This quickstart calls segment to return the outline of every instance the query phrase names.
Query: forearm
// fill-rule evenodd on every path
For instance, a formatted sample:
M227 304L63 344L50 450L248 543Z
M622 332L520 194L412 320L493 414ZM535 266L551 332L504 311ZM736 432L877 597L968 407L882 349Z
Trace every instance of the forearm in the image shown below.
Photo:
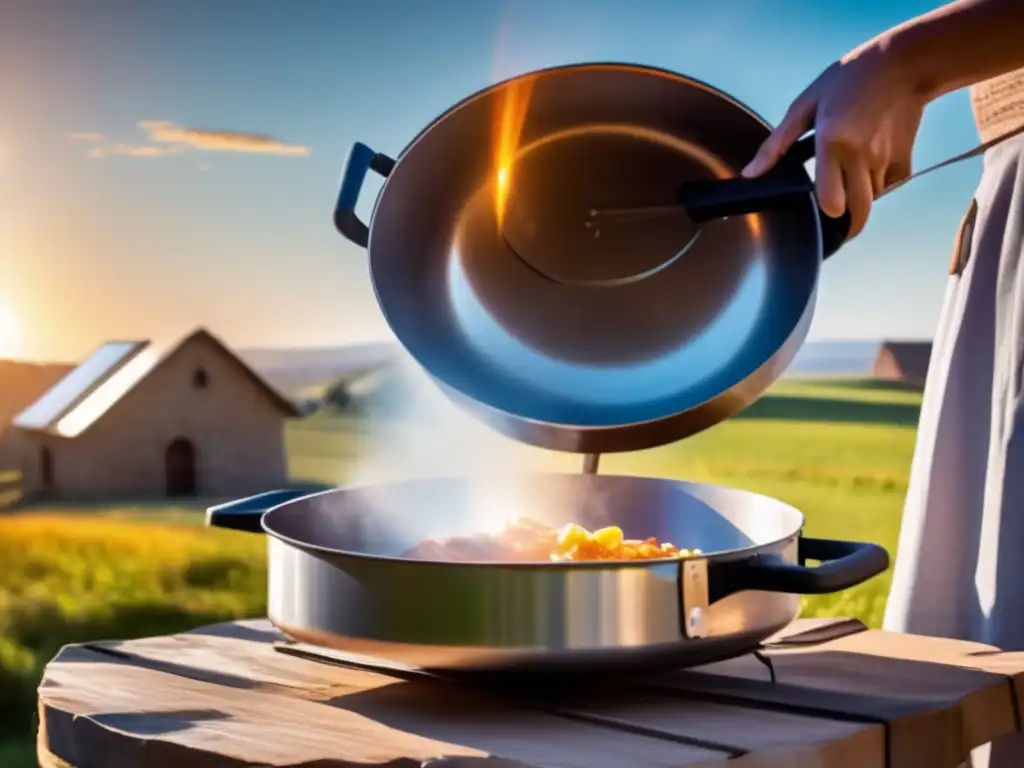
M958 0L907 22L884 33L870 43L882 50L896 62L896 67L910 82L911 88L929 101L964 87L1024 67L1024 0Z

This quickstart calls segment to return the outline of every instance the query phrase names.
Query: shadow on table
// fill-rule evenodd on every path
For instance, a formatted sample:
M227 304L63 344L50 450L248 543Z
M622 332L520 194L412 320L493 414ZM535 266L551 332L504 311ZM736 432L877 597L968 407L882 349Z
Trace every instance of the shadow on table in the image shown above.
M99 713L92 715L91 719L102 726L131 733L140 736L160 736L187 730L205 723L220 721L229 719L230 715L219 710L179 710L171 712L162 712L159 719L146 712L123 712Z
M950 756L963 760L971 748L1015 732L1013 697L1004 675L953 665L850 652L809 650L796 654L774 655L778 681L773 684L762 666L750 656L693 670L600 683L582 681L573 685L520 679L514 691L478 685L473 688L446 682L407 681L333 698L329 703L406 733L490 751L502 728L530 728L528 720L509 715L518 710L527 716L555 715L587 724L628 732L651 725L644 721L655 706L661 712L678 709L678 722L693 721L693 732L676 734L693 740L694 746L705 740L699 715L706 702L808 716L891 724L891 747L898 755L924 755L923 765L955 765ZM712 748L739 751L758 748L755 737L738 733L725 744L715 744ZM984 713L965 711L969 706L987 708L981 702L999 702ZM972 726L965 734L959 719Z

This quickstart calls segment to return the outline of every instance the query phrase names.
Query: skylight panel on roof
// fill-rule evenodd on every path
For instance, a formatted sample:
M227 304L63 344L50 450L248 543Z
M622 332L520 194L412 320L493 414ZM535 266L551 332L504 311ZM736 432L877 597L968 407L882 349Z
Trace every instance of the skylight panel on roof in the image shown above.
M43 430L47 429L142 350L148 342L110 342L98 348L82 363L64 377L37 401L19 414L13 421L14 426L26 429Z

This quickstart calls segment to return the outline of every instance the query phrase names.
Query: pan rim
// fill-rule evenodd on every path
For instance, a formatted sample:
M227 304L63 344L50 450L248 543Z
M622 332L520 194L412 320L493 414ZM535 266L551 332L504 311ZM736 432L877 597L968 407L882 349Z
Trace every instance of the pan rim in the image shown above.
M267 520L273 515L282 516L286 508L318 497L376 488L398 488L420 482L467 481L475 478L464 475L443 475L386 482L367 482L319 491L284 502L268 509L261 517L261 527L267 535L283 543L312 555L326 559L341 558L363 562L377 562L431 567L460 568L491 570L535 571L604 570L642 569L701 560L711 563L733 561L750 557L761 551L775 548L801 536L807 520L799 509L774 497L744 489L668 478L615 474L601 474L604 479L653 482L685 488L690 487L702 488L755 500L766 501L795 515L799 523L792 532L761 543L686 557L670 557L641 560L508 562L504 561L450 561L411 558L332 548L286 535L275 529ZM551 477L591 477L576 473L521 472L506 476Z

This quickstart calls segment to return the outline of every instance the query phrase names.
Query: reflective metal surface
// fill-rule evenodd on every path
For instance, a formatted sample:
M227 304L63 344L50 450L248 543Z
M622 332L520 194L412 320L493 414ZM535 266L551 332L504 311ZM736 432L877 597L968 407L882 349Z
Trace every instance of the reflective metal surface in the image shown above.
M747 406L783 372L803 341L812 316L821 254L821 234L814 200L809 193L769 212L703 224L700 237L682 254L693 228L684 216L602 230L597 239L586 226L589 209L670 200L681 182L736 175L771 130L764 121L728 96L690 78L644 67L596 64L562 67L524 76L474 95L431 124L401 155L384 183L370 223L368 248L372 280L380 306L398 339L453 399L498 430L518 440L557 450L596 453L642 449L680 439L714 424ZM496 139L510 99L528 100L506 180L495 174ZM509 184L507 209L496 208L497 186ZM345 186L343 198L353 204L362 177Z
M436 479L329 492L303 498L271 510L262 520L270 538L269 617L295 639L420 666L453 669L566 670L594 665L634 667L695 664L743 653L793 619L800 608L798 595L746 591L708 604L708 585L681 580L683 561L669 560L619 564L599 563L512 565L438 563L393 559L423 538L479 532L515 511L554 524L575 521L592 528L619 523L628 538L653 536L712 554L711 559L740 559L770 552L795 563L802 514L781 502L747 492L672 481L613 476L541 475L503 480ZM684 589L700 612L684 611Z
M494 222L495 194L493 184L483 187L476 202L491 209L466 211L481 229L493 222L514 254L545 278L561 284L612 288L652 278L676 262L700 230L683 215L648 217L647 221L596 220L594 212L623 203L623 195L638 194L649 205L671 199L681 179L727 174L728 169L703 149L669 134L636 126L608 123L563 130L520 148L507 176L508 194L502 222ZM468 231L461 248L481 247Z

